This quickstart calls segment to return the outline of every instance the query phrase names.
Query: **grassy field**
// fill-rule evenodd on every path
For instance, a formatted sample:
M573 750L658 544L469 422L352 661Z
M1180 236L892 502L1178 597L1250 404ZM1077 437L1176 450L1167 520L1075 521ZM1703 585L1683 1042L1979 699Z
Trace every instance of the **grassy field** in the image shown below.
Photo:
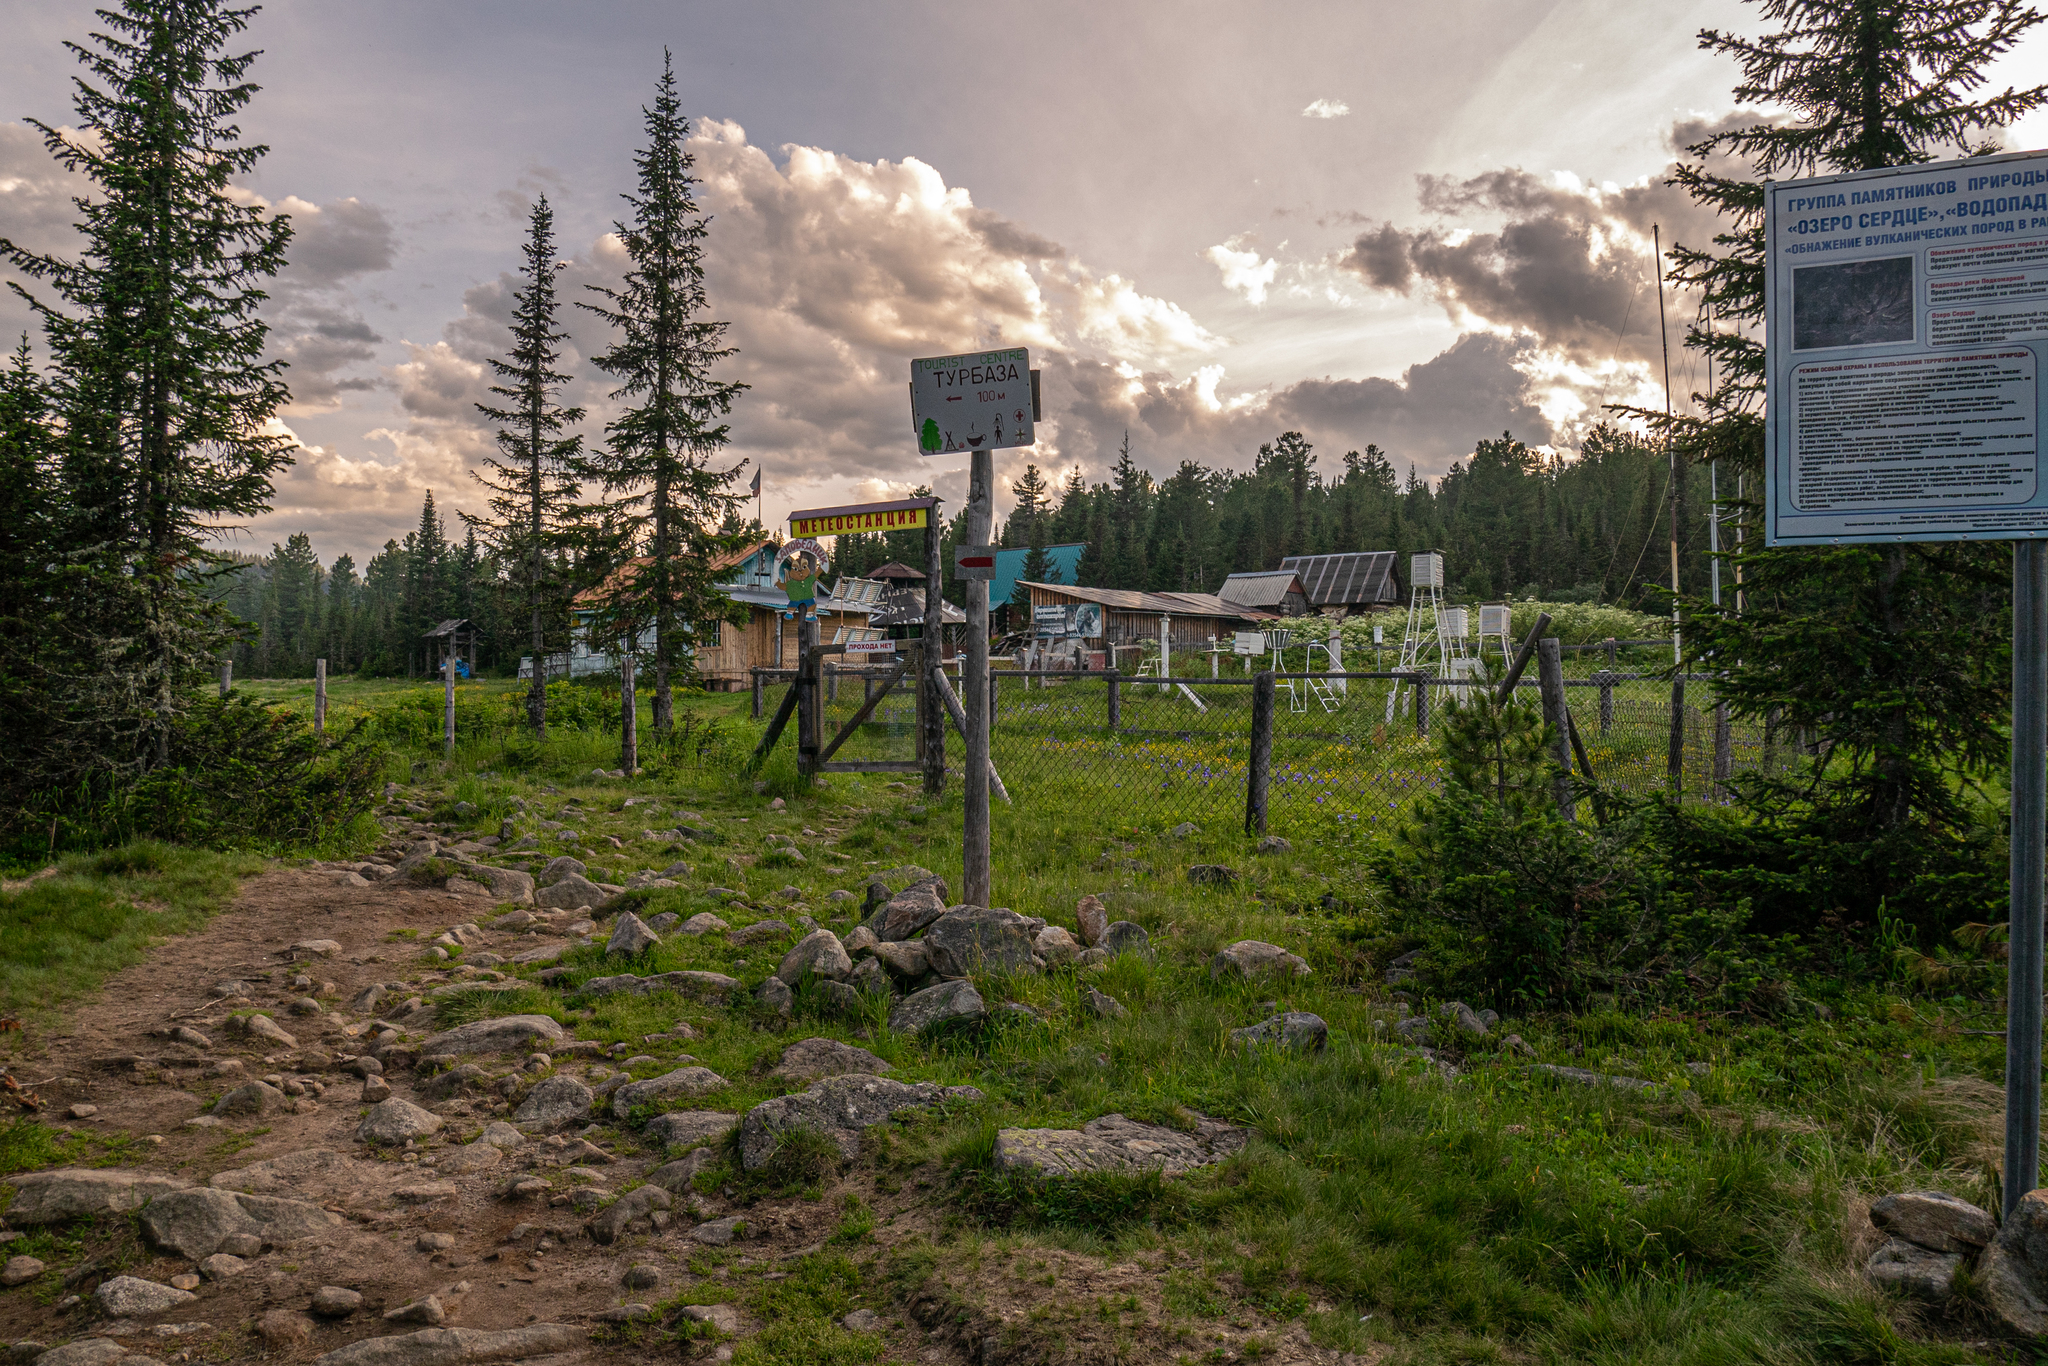
M1400 1045L1391 1025L1434 1002L1396 1000L1369 951L1382 922L1362 861L1376 834L1360 822L1299 821L1290 850L1260 855L1241 831L1241 790L1184 831L1181 809L1033 778L1017 761L1013 804L993 813L994 901L1069 927L1083 892L1148 929L1157 959L1127 955L1093 971L980 981L983 996L1038 1011L927 1040L894 1035L872 1018L828 1018L805 992L792 1027L746 1000L721 1008L672 996L584 998L580 983L628 967L582 948L554 984L452 1000L455 1018L536 1010L576 1023L581 1036L628 1042L686 1020L699 1032L691 1053L734 1083L714 1104L735 1110L779 1092L762 1071L789 1039L816 1033L862 1043L910 1079L976 1085L989 1099L880 1134L851 1169L825 1161L761 1182L726 1167L707 1176L765 1198L792 1192L840 1211L839 1235L782 1281L735 1273L733 1293L774 1324L734 1358L762 1366L879 1359L875 1338L836 1326L855 1293L940 1315L935 1328L961 1335L1006 1318L1019 1345L1058 1361L1255 1361L1287 1333L1399 1363L1943 1363L1999 1360L1968 1294L1944 1311L1889 1300L1860 1279L1869 1198L1900 1189L1941 1188L1995 1207L2002 1051L1994 973L1969 970L1940 987L1811 980L1775 1018L1678 1011L1514 1017L1425 1061ZM600 881L688 862L683 886L640 894L639 913L716 911L735 926L807 913L842 932L854 922L830 896L879 869L917 863L961 886L958 786L936 801L885 775L834 775L799 793L786 745L757 778L735 768L757 733L743 694L680 698L684 739L644 745L649 772L635 780L594 775L619 763L599 698L539 746L521 735L503 682L463 687L465 726L452 756L438 743L439 687L334 681L332 718L367 717L394 736L390 774L439 820L481 836L510 816L541 838L527 866L573 851ZM244 861L147 849L66 863L63 877L1 894L9 1003L73 993L217 901ZM1108 1112L1175 1126L1203 1113L1253 1128L1249 1149L1217 1167L1174 1181L1101 1178L1048 1189L1005 1182L990 1157L999 1127L1075 1125ZM711 936L670 939L629 966L636 973L704 967L756 984L777 965L783 943L739 949ZM1331 1029L1324 1053L1244 1055L1227 1034L1278 1009L1314 1011ZM1308 959L1314 974L1282 986L1213 979L1212 955L1242 937L1278 944ZM1527 1070L1536 1061L1649 1082L1643 1089L1575 1085ZM862 743L891 754L909 744L902 717L880 717ZM1227 864L1240 878L1224 891L1189 885L1194 863ZM1113 995L1130 1014L1103 1021L1081 1007L1087 986ZM662 832L682 822L716 830L712 843L677 842ZM309 686L238 684L302 707ZM877 1218L918 1230L877 1243ZM1039 734L1021 752L1052 753L1059 737Z
M1368 834L1307 832L1285 853L1259 856L1227 819L1175 836L1165 814L1088 800L1023 800L994 814L995 901L1067 925L1083 892L1149 929L1158 961L1125 956L1098 972L982 981L985 997L1031 1004L1043 1018L918 1042L863 1020L799 1019L799 1031L862 1040L910 1079L979 1086L989 1103L901 1131L852 1172L813 1172L803 1188L838 1203L921 1179L944 1212L927 1233L880 1256L852 1238L848 1275L971 1320L1003 1297L1034 1296L1031 1322L1049 1347L1073 1341L1081 1311L1106 1360L1219 1360L1215 1325L1237 1321L1269 1335L1301 1323L1317 1343L1417 1362L1958 1362L1988 1359L1966 1344L1986 1331L1966 1306L1946 1317L1885 1299L1859 1279L1863 1206L1883 1191L1934 1187L1993 1200L2001 1054L1995 1001L1973 992L1811 981L1783 1018L1619 1013L1516 1018L1441 1055L1452 1076L1389 1042L1400 1011L1362 950L1377 920L1359 862ZM466 800L480 834L516 810L573 825L575 844L545 838L532 863L572 848L606 879L688 860L688 886L645 894L640 912L716 910L735 925L807 911L842 932L852 923L827 896L876 869L916 862L960 885L958 788L937 802L885 777L835 775L805 794L774 764L767 792L709 762L674 761L638 781L593 778L610 737L569 732L516 774L484 740L409 756L418 795L445 817ZM1085 1182L1056 1197L1003 1183L989 1163L999 1126L1071 1126L1110 1111L1175 1125L1195 1111L1253 1126L1259 1136L1243 1156L1186 1180ZM473 1012L545 1011L622 1042L686 1019L701 1032L691 1051L737 1085L716 1103L734 1109L775 1093L759 1072L789 1036L749 1003L722 1010L671 997L581 999L579 982L622 968L593 947L570 958L565 980L462 1007ZM1280 944L1308 959L1315 975L1282 989L1212 980L1209 958L1240 937ZM1244 1057L1226 1035L1278 1008L1315 1011L1332 1030L1325 1054ZM631 969L708 968L754 983L774 967L781 948L737 950L710 936L665 942ZM786 1351L764 1337L743 1350L762 1363L862 1358L819 1313L790 1311ZM1076 1267L1158 1268L1126 1307L1075 1304ZM1649 1090L1582 1088L1527 1071L1512 1032L1541 1060L1644 1080ZM747 737L742 697L688 698L692 724ZM722 844L674 844L658 835L685 810L722 833ZM1242 875L1228 892L1190 887L1186 866L1222 862ZM1130 1016L1105 1023L1079 1008L1084 984L1123 1001ZM1228 1359L1255 1357L1240 1331Z

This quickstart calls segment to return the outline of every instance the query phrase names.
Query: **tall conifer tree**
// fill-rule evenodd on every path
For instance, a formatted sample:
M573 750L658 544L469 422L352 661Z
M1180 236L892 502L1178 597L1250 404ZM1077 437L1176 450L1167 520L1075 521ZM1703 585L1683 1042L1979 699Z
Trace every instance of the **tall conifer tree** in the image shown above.
M74 81L78 132L35 122L51 155L91 184L79 203L84 252L73 261L0 240L0 256L55 290L55 303L23 293L41 317L52 365L49 395L62 436L55 467L64 487L72 665L50 676L65 697L66 729L43 753L60 770L144 771L167 762L173 731L229 633L227 618L204 590L203 579L224 563L209 544L227 520L267 511L275 472L290 462L289 443L269 425L289 397L278 361L265 361L264 282L284 265L290 223L232 197L233 181L252 172L268 148L244 142L235 119L259 88L246 78L257 54L226 51L256 12L207 0L128 0L97 13L106 30L68 48L88 72Z
M745 497L730 491L739 469L717 469L712 463L729 438L725 420L745 384L712 378L715 366L735 353L724 342L727 324L709 319L704 256L709 224L695 203L688 121L680 114L671 59L666 52L654 106L643 110L647 144L637 155L638 188L624 197L632 217L615 225L631 263L621 288L595 288L605 302L582 304L610 322L620 335L594 362L619 383L613 395L632 404L607 426L607 449L588 466L631 518L633 531L646 535L648 564L625 580L609 610L628 620L651 621L655 630L653 720L657 734L672 729L672 678L696 672L689 636L706 622L744 618L716 584L714 557L738 538L720 529L740 513Z
M2002 614L2010 551L1985 543L1767 549L1760 527L1763 430L1764 191L1762 180L1864 170L1998 150L1990 134L2048 99L2048 86L1978 97L1988 66L2042 19L2021 0L1763 0L1761 14L1776 27L1754 40L1707 29L1699 45L1737 59L1743 71L1735 99L1780 115L1693 145L1673 181L1723 217L1713 244L1675 247L1673 278L1702 292L1705 305L1687 343L1714 356L1720 381L1698 416L1673 423L1674 437L1697 457L1723 461L1722 488L1741 472L1747 497L1733 508L1748 524L1740 601L1724 582L1723 606L1687 601L1687 658L1723 674L1720 690L1739 714L1774 715L1815 739L1820 751L1809 789L1832 848L1864 847L1874 870L1909 866L1883 851L1883 840L1929 826L1953 831L1965 818L1950 777L1996 767L2003 753L2007 649Z
M484 471L471 473L490 493L488 518L463 515L507 565L525 603L533 666L527 697L528 721L537 737L546 737L546 660L550 621L562 617L567 606L555 554L580 489L573 474L581 457L581 438L569 429L583 418L583 408L562 406L557 396L571 376L558 370L563 332L557 327L556 264L551 206L542 194L531 209L525 255L524 287L516 292L511 356L488 362L501 382L490 389L505 405L478 405L480 413L499 425L496 438L499 455L485 458Z

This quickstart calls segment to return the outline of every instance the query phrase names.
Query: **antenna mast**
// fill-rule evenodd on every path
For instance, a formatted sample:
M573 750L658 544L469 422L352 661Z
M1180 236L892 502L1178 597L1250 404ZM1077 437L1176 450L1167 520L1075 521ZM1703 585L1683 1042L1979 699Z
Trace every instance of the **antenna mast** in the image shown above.
M1676 597L1680 587L1679 572L1679 481L1675 445L1672 441L1670 423L1672 415L1669 358L1668 332L1662 283L1661 225L1653 223L1653 242L1656 254L1656 278L1661 340L1662 344L1666 426L1665 431L1670 474L1670 555L1671 587L1674 594L1673 616L1674 662L1681 656L1679 608Z

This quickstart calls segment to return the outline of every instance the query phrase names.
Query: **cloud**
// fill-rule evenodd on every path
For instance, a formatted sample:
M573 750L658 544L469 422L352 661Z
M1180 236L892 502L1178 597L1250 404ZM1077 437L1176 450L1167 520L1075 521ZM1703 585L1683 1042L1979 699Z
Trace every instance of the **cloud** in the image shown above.
M22 122L0 122L0 237L28 252L66 257L76 254L80 242L73 225L77 213L72 197L85 194L91 185L85 176L68 171L50 156L40 131ZM30 310L3 283L18 282L44 301L54 298L47 284L34 281L4 263L0 263L0 344L0 350L12 350L16 338L25 332L38 337L41 329ZM68 137L79 137L74 129L59 129Z
M1312 102L1302 110L1302 117L1321 120L1329 120L1346 116L1351 112L1349 106L1344 101L1319 98Z
M288 413L299 415L336 410L346 394L378 388L379 378L363 369L376 361L383 338L366 320L354 292L357 281L392 269L398 244L391 224L379 208L351 197L322 205L289 196L273 205L248 197L274 214L289 216L293 229L285 268L271 284L263 318L271 325L270 354L287 362L286 380L294 398Z
M1273 283L1279 267L1276 259L1262 259L1257 249L1245 249L1246 236L1240 235L1207 249L1203 256L1218 268L1224 287L1242 294L1249 303L1259 305L1266 301L1268 287Z

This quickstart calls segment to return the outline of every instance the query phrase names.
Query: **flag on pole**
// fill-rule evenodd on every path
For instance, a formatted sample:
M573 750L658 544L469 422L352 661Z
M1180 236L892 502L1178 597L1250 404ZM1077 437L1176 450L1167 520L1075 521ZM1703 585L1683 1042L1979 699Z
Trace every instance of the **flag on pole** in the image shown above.
M750 491L754 496L759 496L761 492L762 482L762 469L758 466L752 480Z

